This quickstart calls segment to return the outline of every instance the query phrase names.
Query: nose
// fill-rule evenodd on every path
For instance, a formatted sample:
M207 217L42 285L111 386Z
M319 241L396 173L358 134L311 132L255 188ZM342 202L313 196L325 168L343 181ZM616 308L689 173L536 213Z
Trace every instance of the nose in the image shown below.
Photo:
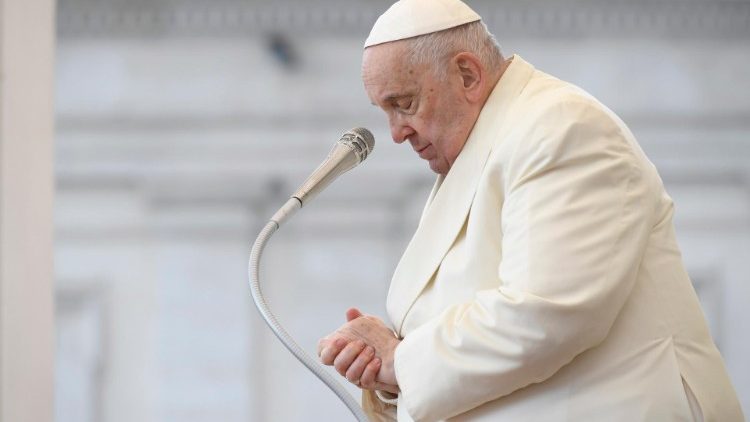
M392 117L389 121L392 137L395 143L400 144L407 140L411 136L415 134L415 130L410 126L397 117Z

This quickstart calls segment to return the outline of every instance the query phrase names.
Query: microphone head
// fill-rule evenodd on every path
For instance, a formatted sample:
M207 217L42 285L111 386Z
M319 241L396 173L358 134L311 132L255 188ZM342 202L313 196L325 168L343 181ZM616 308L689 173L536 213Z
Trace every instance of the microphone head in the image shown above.
M360 164L374 149L374 137L368 129L359 127L350 130L343 134L339 142L347 146L353 150Z

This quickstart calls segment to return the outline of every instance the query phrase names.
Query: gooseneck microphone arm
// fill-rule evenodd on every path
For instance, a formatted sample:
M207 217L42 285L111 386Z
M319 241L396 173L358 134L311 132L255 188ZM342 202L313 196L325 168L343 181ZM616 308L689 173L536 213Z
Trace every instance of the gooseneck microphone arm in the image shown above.
M264 249L271 236L298 210L326 187L337 177L363 161L371 152L374 146L374 136L365 128L355 128L345 133L329 154L328 158L324 161L292 196L273 216L260 232L251 250L249 262L249 280L252 297L259 312L272 331L288 350L338 396L360 422L367 422L368 420L361 407L339 382L332 377L317 360L309 356L293 339L280 324L268 306L262 294L259 278L260 260Z

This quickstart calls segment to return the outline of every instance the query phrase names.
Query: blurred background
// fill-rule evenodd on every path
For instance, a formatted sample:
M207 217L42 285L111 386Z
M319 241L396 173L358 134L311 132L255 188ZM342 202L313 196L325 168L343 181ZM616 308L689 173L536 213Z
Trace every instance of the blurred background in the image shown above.
M349 306L382 316L390 275L415 227L434 176L409 147L392 143L384 115L370 104L359 81L362 44L373 22L391 2L356 0L261 1L243 0L61 0L57 1L55 211L56 422L257 421L351 420L350 415L338 399L284 350L262 322L249 297L246 270L248 250L261 226L320 162L343 131L356 126L369 127L378 141L369 161L335 183L273 238L263 259L263 284L272 309L304 348L314 354L317 340L340 325ZM750 127L750 2L738 0L582 1L575 0L493 1L467 1L481 14L507 54L517 53L542 70L577 84L603 101L626 121L658 169L675 201L677 232L687 266L746 413L750 412Z

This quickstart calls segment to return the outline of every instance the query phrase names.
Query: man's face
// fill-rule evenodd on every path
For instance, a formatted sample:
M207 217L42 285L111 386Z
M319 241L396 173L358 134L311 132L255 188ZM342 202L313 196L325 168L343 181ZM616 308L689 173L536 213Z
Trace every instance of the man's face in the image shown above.
M431 169L437 173L445 175L461 151L473 124L465 100L462 94L460 76L448 71L445 80L438 80L432 71L426 65L418 66L411 66L404 61L405 47L404 42L392 42L367 48L364 53L362 75L365 88L372 103L380 107L387 115L393 139L398 144L408 141L421 158L428 161Z

